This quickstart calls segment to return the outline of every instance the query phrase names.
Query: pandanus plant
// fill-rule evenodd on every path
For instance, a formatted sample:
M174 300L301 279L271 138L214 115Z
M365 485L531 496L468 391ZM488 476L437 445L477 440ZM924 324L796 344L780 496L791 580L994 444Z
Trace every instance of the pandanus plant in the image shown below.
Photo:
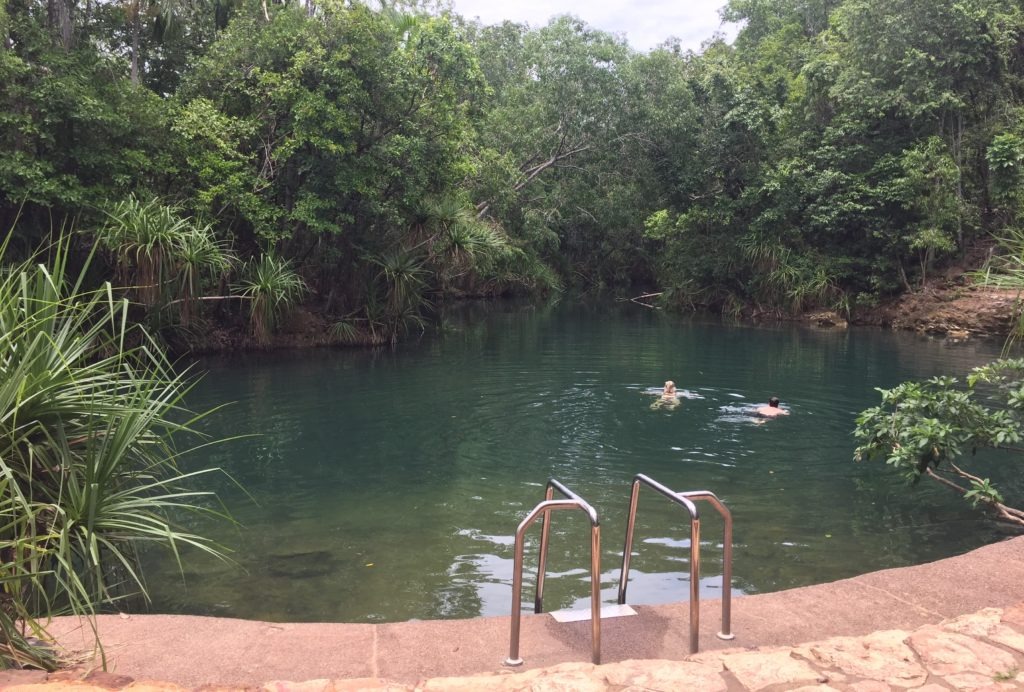
M162 204L156 197L144 202L132 195L107 211L108 222L97 231L97 237L100 243L114 252L121 282L131 286L138 302L147 307L155 306L162 299L163 287L172 270L174 249L177 238L189 229L188 221L178 216L173 208Z
M139 556L140 547L164 545L179 558L186 545L219 556L219 547L180 526L178 520L187 512L216 513L210 494L194 488L195 477L211 470L183 474L178 467L178 444L194 434L191 427L196 418L182 406L191 381L172 369L153 342L127 321L127 301L116 296L109 283L94 291L82 285L86 269L72 276L68 266L68 240L60 240L48 254L49 264L25 263L5 268L0 275L0 667L29 666L50 669L59 664L55 647L46 643L45 620L54 614L73 613L89 617L104 609L123 607L124 598L146 596Z
M287 310L294 306L308 291L307 284L291 267L287 261L279 259L270 254L264 254L258 259L250 261L244 268L241 280L232 287L235 294L249 301L249 313L252 332L259 343L267 343L269 336Z
M435 267L443 283L447 284L473 271L477 262L501 252L507 245L507 240L502 232L492 224L478 219L471 204L457 196L449 195L426 199L421 203L416 228L424 238L421 242L427 248L426 261Z
M224 274L231 268L234 259L226 243L217 240L210 225L197 224L194 219L182 216L179 209L162 203L154 197L145 202L132 195L106 211L107 221L96 233L98 242L115 254L119 283L130 288L135 300L148 309L176 305L181 326L190 327L195 317L204 279Z
M193 227L179 238L176 244L174 257L175 285L176 298L172 301L178 305L178 314L181 325L186 328L192 325L195 319L199 303L202 298L202 286L204 278L224 275L233 267L235 260L226 243L216 239L210 225Z

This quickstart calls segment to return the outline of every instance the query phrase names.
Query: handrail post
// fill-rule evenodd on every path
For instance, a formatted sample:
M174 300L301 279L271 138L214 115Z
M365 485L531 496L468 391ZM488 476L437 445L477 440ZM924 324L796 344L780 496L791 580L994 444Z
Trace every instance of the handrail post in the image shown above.
M691 520L690 542L691 546L690 579L690 654L698 654L699 646L700 600L700 520L698 516L693 516Z
M543 523L538 570L537 592L535 598L535 613L543 613L543 587L549 538L551 511L563 509L581 509L587 514L591 524L591 600L592 622L592 660L595 665L600 663L601 640L600 635L600 526L597 514L592 506L555 479L549 479L545 493L545 500L538 504L519 524L515 535L513 592L509 656L503 663L507 666L522 666L523 660L519 655L519 648L521 628L521 601L523 560L526 530L539 517L543 516ZM553 493L555 489L565 496L565 500L553 500Z
M542 518L541 537L538 556L538 566L536 587L534 603L534 612L537 614L543 613L543 599L546 571L547 555L550 537L550 511L545 511ZM553 488L549 482L545 491L545 502L553 500Z
M731 640L736 637L731 631L731 611L733 532L733 522L731 513L728 509L714 493L706 490L680 493L683 497L693 500L707 500L719 513L723 519L723 566L722 589L722 630L715 635L722 640Z
M596 665L601 663L601 616L600 593L601 574L600 565L600 526L593 523L591 530L591 624L592 646L592 662Z
M630 505L627 517L627 522L620 574L620 582L618 591L617 604L625 605L628 580L624 575L628 575L631 559L631 550L634 532L636 511L638 504L640 479L634 478L631 488Z
M618 604L625 604L639 490L641 482L688 510L691 518L690 605L690 653L697 653L699 645L700 518L693 500L707 500L723 517L723 558L722 631L716 634L720 639L727 640L735 639L731 629L732 536L732 517L728 509L713 492L707 491L676 492L642 474L637 474L633 481L618 595Z
M700 533L700 522L698 510L691 500L642 474L637 474L633 480L620 579L618 602L621 605L625 604L629 570L640 486L644 484L676 503L684 507L689 513L691 526L690 537L691 556L690 563L690 654L696 654L699 649L700 598L699 593L700 555L699 551Z

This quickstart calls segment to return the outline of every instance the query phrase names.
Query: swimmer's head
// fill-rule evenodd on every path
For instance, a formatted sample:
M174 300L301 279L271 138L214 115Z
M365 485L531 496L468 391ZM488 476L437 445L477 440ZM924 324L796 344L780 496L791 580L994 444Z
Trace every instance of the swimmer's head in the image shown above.
M671 380L669 380L665 382L665 389L667 390L671 390L675 388L675 383Z
M768 405L771 407L779 407L780 399L774 396L769 399Z

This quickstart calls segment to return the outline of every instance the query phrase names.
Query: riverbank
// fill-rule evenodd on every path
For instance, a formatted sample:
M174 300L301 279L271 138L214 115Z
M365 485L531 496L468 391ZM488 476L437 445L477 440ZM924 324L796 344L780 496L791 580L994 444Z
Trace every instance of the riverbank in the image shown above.
M824 684L819 675L841 666L823 653L818 661L812 651L846 651L867 670L878 655L899 665L924 667L928 675L914 674L920 684L896 684L900 687L918 687L948 673L971 689L986 688L981 684L1012 683L995 677L1010 675L1006 645L990 635L1010 635L999 627L1010 624L1021 634L1024 573L1024 537L1016 537L958 556L918 566L886 570L826 584L733 599L732 624L735 640L725 642L714 635L722 628L719 601L702 601L701 656L688 657L688 603L635 607L639 615L603 620L602 662L623 665L628 661L693 661L713 668L721 664L716 676L745 664L754 676L800 667L799 685ZM380 624L289 624L187 616L120 616L99 617L99 631L106 647L110 673L138 680L161 680L187 689L207 684L234 689L259 687L269 680L351 680L353 685L326 687L326 683L302 689L410 689L482 689L493 681L425 683L434 678L511 674L500 664L508 653L510 617ZM606 678L612 668L590 669L590 623L557 623L548 615L523 616L521 652L525 672L570 663L560 671ZM62 617L53 623L53 632L68 649L83 649L88 633L77 620ZM867 674L860 681L832 676L826 678L832 689L890 689ZM1000 665L982 669L971 663L957 674L943 656L962 651ZM864 641L808 647L800 644L838 637L860 637ZM939 623L988 608L1009 609L1000 615L988 610L977 620ZM575 687L568 683L559 689L607 689L598 682ZM974 646L956 636L964 633L987 640ZM746 651L754 646L769 657L760 662ZM899 629L903 634L867 635ZM913 643L928 642L927 654ZM1017 648L1013 665L1022 664ZM1000 649L997 655L979 644ZM771 680L768 685L785 684L785 680Z
M945 335L955 338L982 337L1004 337L1014 329L1020 316L1020 291L968 285L952 281L941 281L882 303L877 307L857 312L852 320L854 324L880 326L900 330L911 330L925 333Z
M859 306L849 316L826 310L813 310L802 315L787 316L774 312L768 315L750 311L745 314L753 323L765 320L807 322L821 327L870 326L948 336L955 339L980 338L1005 338L1015 327L1021 315L1021 296L1019 291L972 285L961 277L931 281L926 287L879 302L876 306ZM255 340L240 321L212 325L208 330L189 335L189 342L176 345L175 351L187 351L197 354L211 354L263 350L314 348L328 346L371 347L387 345L381 336L337 330L328 316L306 308L296 308L265 344Z

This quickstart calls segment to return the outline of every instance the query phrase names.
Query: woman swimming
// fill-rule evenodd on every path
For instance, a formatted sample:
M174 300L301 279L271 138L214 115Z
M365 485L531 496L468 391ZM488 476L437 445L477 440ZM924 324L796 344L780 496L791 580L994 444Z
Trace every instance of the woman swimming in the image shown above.
M679 404L679 396L675 384L672 380L665 381L665 383L660 397L650 405L651 410L656 410L665 408L670 410L676 408Z

